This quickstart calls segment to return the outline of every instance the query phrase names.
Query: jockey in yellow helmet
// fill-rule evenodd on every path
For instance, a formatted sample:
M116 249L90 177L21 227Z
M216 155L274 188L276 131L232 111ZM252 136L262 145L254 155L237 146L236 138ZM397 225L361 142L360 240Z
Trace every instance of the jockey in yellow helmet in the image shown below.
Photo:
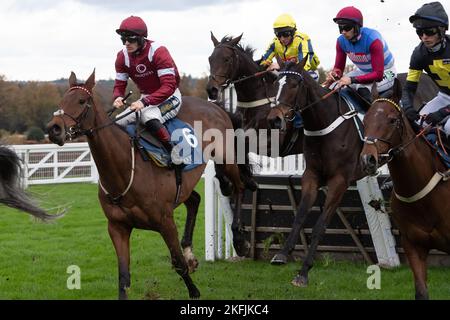
M275 57L283 62L293 61L297 63L302 60L305 56L309 54L308 60L304 69L309 72L312 77L318 82L318 75L317 68L320 62L318 56L314 53L311 41L308 35L299 32L296 28L296 23L290 14L282 14L274 21L273 28L276 36L271 43L262 58L261 65L268 67L272 64L272 59Z

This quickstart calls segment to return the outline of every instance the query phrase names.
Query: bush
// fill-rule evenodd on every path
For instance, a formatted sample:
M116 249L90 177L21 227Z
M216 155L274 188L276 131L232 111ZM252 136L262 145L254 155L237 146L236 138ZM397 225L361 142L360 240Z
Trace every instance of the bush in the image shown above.
M37 127L30 127L30 128L27 133L27 140L32 140L37 141L39 142L44 140L45 138L45 134L44 132L41 128Z

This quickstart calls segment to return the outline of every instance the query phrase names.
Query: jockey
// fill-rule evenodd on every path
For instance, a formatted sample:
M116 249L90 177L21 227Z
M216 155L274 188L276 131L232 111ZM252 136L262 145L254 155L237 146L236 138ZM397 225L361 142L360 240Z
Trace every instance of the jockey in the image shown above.
M317 68L320 62L318 57L314 52L312 47L311 40L308 35L299 32L296 28L296 21L288 14L281 14L275 21L273 25L274 31L276 36L261 59L261 65L268 68L269 70L273 70L277 68L277 66L272 64L272 59L275 57L283 62L291 61L300 62L305 56L309 54L308 60L304 68L317 82L319 77L317 70Z
M333 20L338 25L340 34L336 43L336 55L334 68L328 73L324 86L327 86L335 82L332 88L346 86L350 86L357 91L360 96L368 102L371 102L371 85L376 82L379 93L389 89L393 86L396 75L396 71L394 65L394 58L388 47L386 42L378 31L363 26L363 17L361 12L356 7L351 6L341 9ZM344 75L344 71L347 55L357 68Z
M411 57L409 70L405 87L402 96L402 106L408 119L412 122L419 118L418 113L413 107L413 102L415 94L417 90L419 78L424 69L439 89L438 95L424 106L420 111L420 115L426 115L425 122L433 125L437 124L446 118L450 113L450 36L445 33L449 24L447 15L441 3L437 2L433 2L425 4L417 10L415 14L409 18L419 37L421 42L414 50ZM448 136L450 133L450 121L446 120L444 130Z
M116 74L113 95L114 99L113 106L120 109L124 104L123 99L129 78L131 78L140 90L141 95L140 99L134 102L122 113L118 117L130 110L140 111L140 119L154 136L158 138L166 150L171 154L172 147L170 134L163 123L168 120L175 117L179 111L181 104L181 94L178 88L180 81L178 70L167 48L154 41L147 39L147 26L141 18L136 16L131 16L123 20L116 32L120 35L124 48L118 52L115 64ZM135 112L116 122L123 127L135 121Z

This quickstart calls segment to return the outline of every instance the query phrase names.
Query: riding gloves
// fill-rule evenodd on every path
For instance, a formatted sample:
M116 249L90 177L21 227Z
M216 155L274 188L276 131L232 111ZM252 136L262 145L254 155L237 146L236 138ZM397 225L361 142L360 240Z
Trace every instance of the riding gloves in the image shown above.
M419 119L419 115L418 111L417 111L412 107L411 107L404 110L406 116L408 120L412 123L417 120Z
M445 118L449 115L450 115L450 106L449 106L442 108L437 111L431 113L426 116L425 119L426 122L431 124L434 126L440 123Z

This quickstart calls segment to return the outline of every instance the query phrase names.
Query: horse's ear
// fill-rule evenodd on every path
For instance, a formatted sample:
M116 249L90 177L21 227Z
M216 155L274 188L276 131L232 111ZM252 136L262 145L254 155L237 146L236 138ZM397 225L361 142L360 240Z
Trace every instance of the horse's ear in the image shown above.
M374 82L371 89L371 93L372 101L373 101L379 98L379 93L377 88L377 84Z
M69 78L69 86L71 87L76 86L77 82L77 79L75 74L72 70L70 77Z
M400 80L397 78L394 79L393 91L393 95L392 99L396 102L398 103L401 99L402 95L402 89Z
M214 45L215 48L219 43L219 42L213 34L212 30L211 32L210 30L211 35L211 39Z
M95 82L95 68L92 73L88 79L86 81L85 86L88 90L92 90L93 86L94 88Z
M243 35L243 32L241 35L233 39L228 43L233 46L237 45L240 41Z
M298 64L298 70L301 70L299 71L303 70L306 64L309 57L309 55L306 55Z

